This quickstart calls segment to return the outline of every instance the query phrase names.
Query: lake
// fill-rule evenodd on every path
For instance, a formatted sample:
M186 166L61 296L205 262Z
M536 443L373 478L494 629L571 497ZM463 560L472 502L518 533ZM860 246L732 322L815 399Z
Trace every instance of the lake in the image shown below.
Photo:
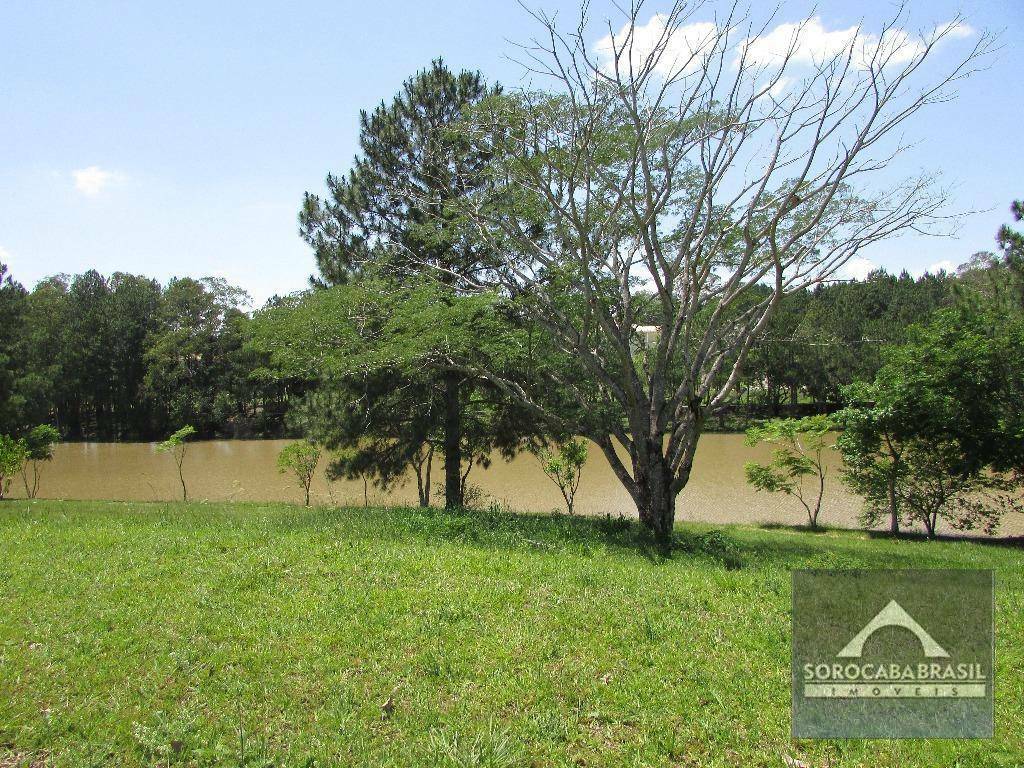
M57 446L54 460L43 468L40 498L135 500L150 501L180 499L180 487L171 457L156 452L155 443L65 443ZM770 446L747 447L741 434L709 434L701 438L690 482L679 496L676 519L707 522L803 524L807 518L798 501L780 494L757 493L744 481L743 464L750 460L766 461L771 452ZM301 492L291 476L278 474L275 456L289 440L216 440L190 442L184 466L191 500L302 502ZM490 498L518 511L547 511L563 508L559 490L542 472L535 457L524 453L508 463L497 455L488 470L474 466L469 480ZM581 514L636 516L635 507L598 448L592 446L584 469L576 509ZM828 526L856 527L860 499L846 491L838 478L839 456L828 451L829 474L820 522ZM312 490L313 504L363 505L362 481L326 482L322 460ZM415 479L411 481L387 494L369 486L369 504L416 504ZM1000 531L1004 535L1024 534L1024 521L1007 516ZM442 480L442 465L439 459L434 462L434 484ZM11 486L11 496L24 495L19 476ZM435 504L444 497L434 492Z

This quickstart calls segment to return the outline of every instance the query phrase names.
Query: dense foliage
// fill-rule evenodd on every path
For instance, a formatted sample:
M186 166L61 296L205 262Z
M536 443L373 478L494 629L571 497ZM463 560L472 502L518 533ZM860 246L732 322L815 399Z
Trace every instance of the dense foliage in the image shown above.
M306 321L296 325L288 307L271 314L261 349L277 353L275 359L285 365L296 356L274 341L279 326L315 337L320 323L331 323L339 340L318 359L317 371L302 365L295 373L311 372L317 391L306 400L300 419L306 432L341 454L330 469L336 475L369 475L383 487L412 468L416 472L421 504L429 504L434 453L442 458L444 504L454 508L463 505L468 473L475 464L486 463L495 449L509 450L536 430L526 419L513 417L507 400L465 369L487 340L474 320L479 302L468 302L458 287L489 266L493 254L479 247L459 218L460 202L482 183L487 158L464 140L452 140L452 128L469 108L501 90L487 86L478 72L453 73L438 60L406 82L392 101L360 116L359 151L347 176L328 175L328 198L307 195L299 218L303 237L313 248L319 273L313 284L333 293L329 298L311 296L306 300L331 313L309 317L308 305L294 308ZM323 348L314 337L303 344Z
M5 275L0 284L0 433L20 434L40 422L55 425L64 439L157 440L184 423L192 423L201 436L270 436L282 433L283 415L294 389L289 379L267 376L266 360L246 346L251 334L245 293L217 278L175 278L162 287L153 279L118 272L107 278L92 270L73 277L59 275L47 278L28 291Z
M906 344L886 350L886 361L871 382L854 385L847 392L852 404L839 416L844 429L837 442L844 458L844 479L851 488L865 499L863 522L870 527L886 521L894 533L902 524L923 526L931 536L942 520L955 529L994 532L1005 512L1021 510L1019 491L1024 475L1024 423L1020 406L1024 377L1019 361L1024 358L1024 315L1019 310L1010 314L963 305L937 313L927 324L914 327Z
M862 281L834 282L819 286L815 290L788 295L782 299L761 340L752 351L740 388L744 412L775 416L787 411L796 411L801 403L809 404L812 410L830 410L843 401L842 388L853 381L871 379L880 366L884 346L902 343L907 337L907 327L925 320L937 309L951 305L955 300L956 276L944 273L928 274L915 278L904 272L897 276L878 270Z
M220 281L179 279L162 288L153 280L118 273L107 279L92 271L72 278L59 276L42 281L30 292L7 276L0 288L0 432L15 433L41 422L57 424L64 439L128 440L161 438L178 423L193 423L201 436L277 436L285 433L285 415L296 407L316 372L288 378L268 368L268 356L252 347L253 323L239 305L240 295ZM871 380L881 365L883 347L904 342L910 325L924 321L937 309L952 307L964 291L987 287L991 273L1004 268L997 262L965 270L962 274L891 275L880 269L861 281L840 281L786 296L751 354L735 396L712 426L740 426L757 417L836 411L845 404L842 388L858 380ZM90 282L99 287L105 319L93 331L101 335L103 344L81 345L90 330L82 291L71 292L70 285ZM291 306L288 300L273 299L267 309ZM95 382L94 369L106 372L102 387Z
M0 500L6 496L17 472L21 469L26 458L27 453L24 441L16 439L8 435L0 435Z

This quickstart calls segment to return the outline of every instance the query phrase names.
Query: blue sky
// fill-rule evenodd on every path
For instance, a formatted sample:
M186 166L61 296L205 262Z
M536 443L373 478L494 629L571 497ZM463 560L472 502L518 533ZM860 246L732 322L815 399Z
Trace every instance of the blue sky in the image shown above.
M259 303L271 295L303 288L314 262L297 233L296 215L304 190L321 190L326 172L346 170L357 146L358 111L391 97L405 78L440 54L454 67L478 68L489 78L513 87L522 81L512 45L536 32L536 25L514 0L352 3L309 0L303 4L244 2L32 2L14 0L0 5L0 256L26 286L49 274L87 270L140 272L164 280L173 275L220 275L248 290ZM963 10L971 27L1003 30L1003 47L992 67L964 84L957 102L933 108L912 130L921 143L892 170L901 174L935 168L955 187L954 209L989 209L966 220L955 239L912 237L876 245L862 255L887 268L920 271L938 263L960 263L977 250L988 249L1013 197L1024 197L1024 154L1020 149L1020 87L1024 56L1017 44L1024 34L1024 4L1019 0L910 0L908 28L929 28ZM827 31L891 16L897 6L892 2L820 0L816 10ZM794 22L807 14L810 4L795 2L784 8L777 20ZM533 3L572 19L576 3L542 0ZM664 7L656 1L648 6L651 15ZM594 14L610 12L596 0Z

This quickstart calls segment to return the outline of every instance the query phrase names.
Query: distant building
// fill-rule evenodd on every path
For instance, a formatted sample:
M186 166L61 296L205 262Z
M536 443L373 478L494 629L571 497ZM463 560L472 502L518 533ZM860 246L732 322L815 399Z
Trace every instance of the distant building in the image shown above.
M650 325L636 326L635 330L637 337L637 343L642 348L649 348L655 345L660 334L660 326Z

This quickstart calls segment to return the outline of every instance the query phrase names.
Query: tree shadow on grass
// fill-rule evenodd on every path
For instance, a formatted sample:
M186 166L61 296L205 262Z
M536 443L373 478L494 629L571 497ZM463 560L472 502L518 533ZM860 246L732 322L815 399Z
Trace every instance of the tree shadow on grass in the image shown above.
M939 534L930 538L924 532L903 532L896 534L885 531L866 531L865 534L872 540L890 540L932 542L968 542L990 547L1009 548L1024 549L1024 536L997 537L972 534Z
M774 522L763 522L755 524L758 529L773 531L777 530L798 532L812 534L827 534L834 531L846 531L855 529L833 528L820 525L813 528L806 524L790 524Z
M636 520L619 516L571 516L556 513L540 514L494 509L481 510L405 507L323 509L306 516L303 524L338 526L339 533L378 540L398 541L413 538L421 541L453 543L489 549L531 551L541 554L588 556L600 551L638 557L657 565L698 560L729 570L757 567L891 567L894 559L891 552L871 552L862 539L857 541L857 532L843 532L834 540L798 527L760 533L755 528L694 523L678 523L669 548L655 538ZM860 544L858 551L844 556L844 552ZM363 525L351 526L354 517Z
M839 532L850 534L859 534L872 540L887 541L928 542L968 542L988 546L1007 548L1024 548L1024 536L999 537L967 533L954 534L942 533L930 538L922 531L902 531L895 534L886 530L818 527L813 529L805 525L793 525L771 522L757 524L758 529L769 531L783 531L813 534L826 534Z
M636 520L622 516L572 516L562 513L522 513L495 507L484 509L446 509L438 507L357 507L304 509L296 506L295 513L279 523L298 528L321 527L335 531L338 535L364 539L391 541L413 538L423 541L454 543L494 549L529 550L542 554L556 552L586 556L602 551L640 556L654 563L663 563L682 553L699 554L721 557L729 547L726 537L716 531L678 531L668 549Z
M558 513L534 514L495 509L479 510L412 509L393 509L392 514L414 516L421 524L409 531L430 537L496 548L523 548L584 554L598 548L643 557L656 565L687 558L709 559L729 570L758 566L794 568L802 567L851 568L932 567L959 559L952 548L928 546L928 538L915 534L901 535L895 542L889 533L837 528L811 528L801 525L769 525L758 527L683 522L677 525L669 548L653 537L638 520L621 516L570 516ZM998 548L1021 548L1021 540L946 536L933 540L945 543L966 541ZM904 543L915 544L909 547L898 546Z
M940 537L942 547L931 546L921 535L909 534L894 538L889 534L833 528L813 531L805 526L765 524L760 527L689 522L678 522L670 550L653 537L636 519L619 516L569 516L563 513L521 513L502 508L444 510L437 507L303 507L298 505L234 502L229 503L163 504L131 503L141 526L156 518L184 521L198 529L233 530L239 535L255 524L263 535L273 536L312 531L328 539L397 544L409 540L431 543L453 543L485 549L534 552L540 555L587 557L604 554L639 557L655 565L701 562L727 570L811 568L954 567L963 559L951 541L978 543L996 550L1022 549L1022 538L1000 539ZM93 504L119 520L124 512L120 505Z

